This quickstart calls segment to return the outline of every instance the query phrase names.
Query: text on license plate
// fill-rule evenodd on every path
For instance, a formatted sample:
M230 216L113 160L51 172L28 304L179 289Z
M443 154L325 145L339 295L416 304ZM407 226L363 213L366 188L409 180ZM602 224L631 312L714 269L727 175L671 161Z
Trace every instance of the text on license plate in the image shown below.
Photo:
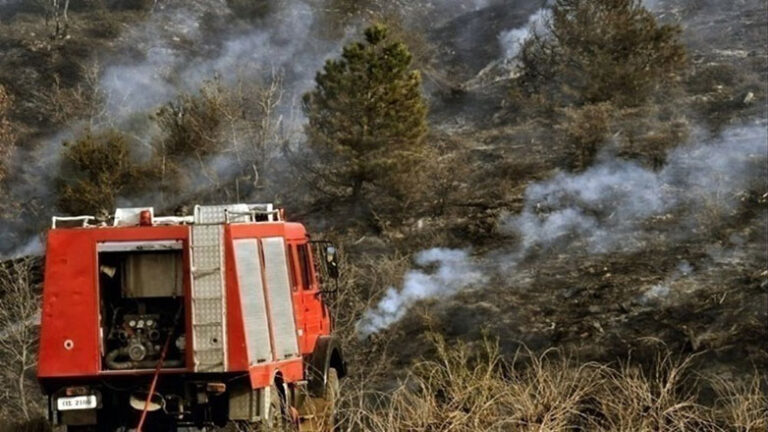
M76 410L88 409L92 409L97 407L97 399L95 395L89 395L87 396L61 397L57 399L57 408L59 411Z

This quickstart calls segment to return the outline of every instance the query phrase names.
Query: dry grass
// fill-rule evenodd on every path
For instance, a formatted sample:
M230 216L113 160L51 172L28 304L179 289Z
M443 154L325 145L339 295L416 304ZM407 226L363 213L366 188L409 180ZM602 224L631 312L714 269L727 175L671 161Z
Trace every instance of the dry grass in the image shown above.
M733 430L748 432L764 431L768 430L768 394L766 390L765 376L755 371L752 381L744 383L733 383L721 377L714 377L710 379L718 395L717 405L713 408L715 416L731 426Z
M421 432L444 431L537 431L541 432L575 430L584 431L748 431L765 430L768 402L764 393L765 377L756 373L752 382L744 385L730 383L722 379L696 380L691 372L691 358L678 360L669 355L661 355L650 371L628 363L616 366L593 363L580 364L557 351L549 351L537 356L525 351L509 361L502 357L496 344L487 341L473 346L461 343L449 345L441 337L434 337L437 358L418 363L409 368L404 378L384 390L372 390L374 384L355 378L344 381L342 408L339 413L340 431L400 431ZM713 386L719 396L710 407L698 402L698 391L703 383Z

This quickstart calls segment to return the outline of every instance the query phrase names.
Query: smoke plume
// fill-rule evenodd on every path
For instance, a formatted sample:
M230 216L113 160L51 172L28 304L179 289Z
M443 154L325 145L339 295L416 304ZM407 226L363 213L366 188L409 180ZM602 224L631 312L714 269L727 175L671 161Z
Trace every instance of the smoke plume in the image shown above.
M666 165L657 172L633 162L607 157L583 173L577 174L562 173L549 180L530 185L525 192L525 205L521 214L505 216L500 223L502 231L520 236L519 254L525 256L533 246L545 248L563 247L576 243L583 244L590 253L605 253L619 250L628 251L642 248L648 240L654 238L654 220L674 215L676 232L681 235L701 229L699 215L703 209L714 210L721 216L728 216L738 204L741 195L756 178L760 178L766 155L766 130L762 125L730 130L714 141L701 144L691 144L675 149L668 154Z
M438 264L434 273L417 269L406 272L402 290L390 287L381 301L364 315L359 327L360 334L367 335L385 329L404 316L409 308L417 301L450 296L466 288L486 282L489 275L479 270L480 262L483 269L496 268L502 275L510 272L534 250L564 250L577 245L579 251L593 254L628 252L650 247L650 242L659 239L660 231L656 225L662 225L681 241L702 229L702 212L721 221L733 215L745 193L757 180L765 188L765 168L768 161L768 133L763 125L730 129L714 140L688 144L670 151L664 168L656 171L634 162L619 159L606 154L592 167L582 173L561 173L548 180L534 183L526 187L524 208L519 214L503 216L499 221L499 230L520 239L505 250L492 251L471 261L465 250L431 249L417 254L415 261L418 266ZM646 300L662 297L669 293L669 286L662 284L649 290ZM685 277L693 271L690 264L681 261L674 278Z
M535 34L541 35L546 31L546 27L551 17L551 9L541 9L529 17L528 22L524 26L502 32L499 36L500 45L502 46L504 59L512 59L517 57L525 41Z
M252 23L229 26L231 22L238 23L238 17L221 2L214 0L199 0L156 12L145 22L122 37L123 51L139 48L137 58L125 58L122 53L113 59L102 75L100 86L107 99L106 105L112 117L122 118L137 113L145 113L172 99L180 93L196 91L206 81L217 77L225 82L238 78L259 80L277 69L285 74L286 91L296 98L309 88L315 74L326 58L340 50L340 41L323 38L316 29L323 27L311 4L302 0L284 4Z
M217 79L226 86L238 79L266 83L276 74L280 74L283 98L275 113L285 134L301 135L304 118L297 107L300 96L311 88L314 76L327 58L338 53L344 41L327 37L319 32L324 26L314 5L310 1L281 2L251 21L239 16L222 0L160 1L145 20L126 29L116 40L109 53L95 53L94 57L101 68L94 93L99 95L102 106L95 110L95 118L78 118L48 137L19 149L14 165L17 169L9 191L14 200L27 203L28 213L0 226L0 234L6 240L0 247L0 258L43 252L36 245L37 231L55 210L56 197L54 179L59 164L63 141L72 139L88 128L97 133L102 128L116 128L125 132L142 144L137 150L149 149L159 130L151 118L158 108L185 93L195 93L207 81ZM236 173L231 155L214 155L213 165L222 180ZM118 196L120 205L159 205L158 196L149 192L141 203ZM190 183L189 188L197 188L198 184ZM178 191L180 196L189 191Z
M416 265L422 268L408 271L404 276L403 287L400 291L392 286L388 288L383 299L372 309L368 310L364 315L358 326L358 331L361 336L366 336L386 328L403 317L409 308L420 299L448 297L470 286L483 283L486 278L475 265L467 250L462 250L439 248L435 248L419 252L414 259Z

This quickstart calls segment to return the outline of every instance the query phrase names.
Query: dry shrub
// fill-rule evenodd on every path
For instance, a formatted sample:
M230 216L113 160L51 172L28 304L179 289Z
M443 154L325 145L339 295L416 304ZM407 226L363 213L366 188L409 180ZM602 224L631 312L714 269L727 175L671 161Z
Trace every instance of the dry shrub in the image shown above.
M565 123L563 127L575 154L574 163L577 169L584 169L591 164L600 147L606 139L609 133L613 116L616 109L611 103L604 102L580 107L569 107L564 110L565 116Z
M693 96L691 105L695 112L703 118L713 132L718 132L730 123L739 121L746 117L756 115L764 115L760 102L765 100L765 93L766 89L762 64L755 69L746 64L734 64L708 63L697 67L686 83L688 92Z
M461 431L535 431L565 430L584 423L583 405L601 382L602 369L594 364L587 364L580 368L570 367L569 362L546 353L539 357L532 356L529 366L518 369L504 362L496 345L487 341L478 347L472 348L467 345L449 346L437 338L438 360L420 363L414 366L404 383L393 393L388 406L387 422L376 430Z
M176 100L168 103L156 113L155 119L163 135L153 143L153 152L152 165L160 180L158 184L164 195L171 196L208 187L220 187L219 179L206 162L224 150L224 143L220 136L224 122L224 88L216 82L210 82L203 86L197 94L181 94ZM199 180L208 181L201 185Z
M223 119L223 88L217 83L209 83L202 88L198 94L183 94L176 101L169 103L159 110L156 117L158 124L165 134L158 146L158 151L165 157L172 159L184 159L190 156L198 158L204 158L221 150L221 142L217 139L220 125Z
M281 73L273 72L271 76L263 80L241 77L228 86L217 79L206 83L198 93L182 95L159 110L155 116L163 135L153 143L153 162L161 179L162 188L170 195L177 195L181 192L192 194L200 192L207 187L214 187L218 193L224 190L225 184L236 177L238 184L237 196L252 196L256 190L264 187L273 172L268 169L279 155L279 149L283 139L281 124L282 116L276 111L283 94L283 82Z
M433 337L437 353L436 358L411 365L397 384L379 384L357 380L345 380L342 390L343 402L339 413L340 431L481 431L555 431L578 430L601 431L645 431L676 432L688 431L765 430L766 398L764 394L765 378L756 372L753 383L740 386L719 379L714 382L720 396L713 407L699 404L697 391L702 383L691 378L691 358L679 360L666 353L660 354L649 370L627 363L616 367L594 363L581 364L557 351L551 350L537 356L529 352L508 362L500 353L498 346L488 341L471 345L460 343L449 344L439 337Z
M336 333L344 340L346 347L357 348L358 341L356 328L358 322L365 311L374 306L388 287L395 286L401 283L403 276L410 266L411 261L409 256L400 254L388 256L377 256L369 251L365 254L361 254L354 262L349 259L347 250L341 249L339 255L341 259L340 266L343 270L340 274L339 289L331 299L331 308L334 312Z
M16 419L22 421L29 421L40 417L44 412L43 400L38 386L34 381L34 372L37 360L38 323L40 311L39 278L39 263L33 259L28 258L0 263L0 362L3 366L0 370L0 382L5 383L0 390L0 419Z
M619 151L620 156L631 159L636 159L655 169L659 169L663 166L667 153L673 148L687 141L690 131L690 124L685 114L685 110L682 105L674 101L653 103L639 108L626 108L614 113L611 130L619 133L615 138Z
M658 356L650 372L630 364L624 364L618 369L608 369L601 402L604 418L602 430L611 431L695 431L718 430L709 417L707 409L696 402L695 383L689 382L690 374L688 370L692 358L677 360L668 354Z
M562 132L569 147L569 167L581 171L592 165L597 155L604 146L612 144L620 157L637 160L655 169L662 167L669 150L686 141L689 137L690 125L680 104L671 103L649 103L641 107L623 108L619 109L610 103L589 104L578 107L569 107L562 109L562 116L557 127Z
M282 101L284 93L282 72L272 70L270 76L262 80L249 79L244 76L239 78L229 87L220 89L221 95L221 112L223 116L223 128L220 139L231 146L231 151L236 154L236 159L251 167L245 167L252 185L257 188L263 187L274 173L270 170L275 166L275 160L281 155L280 149L286 138L283 126L283 118L278 112L278 107Z
M720 87L727 86L734 86L739 80L739 72L735 67L729 64L708 64L703 67L698 67L686 82L686 85L691 93L698 94L708 93L716 90Z
M744 432L768 431L768 391L765 380L761 378L760 373L755 373L752 380L748 382L732 382L718 376L712 377L711 380L718 396L718 402L713 409L713 416L729 426L734 430Z
M51 84L42 89L34 89L31 99L31 105L41 120L54 125L63 124L75 118L95 118L105 114L99 111L102 95L99 89L99 75L101 71L99 65L95 63L88 65L79 63L74 68L82 79L75 85L66 85L58 74L53 75Z

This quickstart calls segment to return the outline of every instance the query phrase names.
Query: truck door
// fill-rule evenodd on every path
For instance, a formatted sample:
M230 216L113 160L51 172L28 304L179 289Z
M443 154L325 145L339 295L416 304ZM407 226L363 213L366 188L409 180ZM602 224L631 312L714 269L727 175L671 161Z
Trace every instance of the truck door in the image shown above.
M328 332L327 325L327 312L320 298L320 288L314 271L311 250L307 242L297 244L293 247L295 279L298 283L299 295L302 299L301 303L303 308L304 352L310 352L313 350L317 337Z

